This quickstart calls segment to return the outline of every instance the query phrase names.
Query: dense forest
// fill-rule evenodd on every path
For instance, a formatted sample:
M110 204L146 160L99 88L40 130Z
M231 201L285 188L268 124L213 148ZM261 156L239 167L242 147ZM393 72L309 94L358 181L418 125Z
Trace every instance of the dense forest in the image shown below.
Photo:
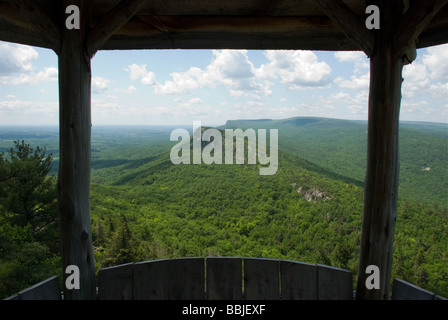
M325 264L348 269L357 274L363 198L363 178L365 167L365 123L321 118L294 118L274 121L229 121L223 128L279 128L278 172L273 176L260 176L259 164L227 165L173 165L170 160L170 150L175 143L168 140L172 128L94 128L92 139L91 216L96 269L133 261L192 256L236 256L277 258ZM61 273L55 212L55 174L58 165L57 132L38 135L20 135L35 145L42 145L55 152L51 157L45 149L34 148L19 142L10 150L11 142L3 141L0 174L0 296L7 296L48 276ZM447 126L425 124L403 124L400 133L401 154L400 195L394 246L393 277L398 277L444 296L448 296L448 211L447 197L448 159ZM17 207L19 203L26 203L32 213ZM1 132L3 140L11 139L11 133ZM20 189L20 183L28 184L29 189ZM21 173L22 177L7 178Z

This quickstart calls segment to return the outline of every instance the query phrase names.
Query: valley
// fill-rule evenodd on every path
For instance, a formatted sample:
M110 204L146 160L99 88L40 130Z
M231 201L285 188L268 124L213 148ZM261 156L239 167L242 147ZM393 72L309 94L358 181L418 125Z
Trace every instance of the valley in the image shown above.
M91 216L96 265L98 268L134 261L192 256L236 256L290 259L311 263L320 263L348 269L357 274L363 200L363 183L365 166L366 122L318 118L293 118L280 120L249 120L229 121L219 129L278 129L278 170L274 175L259 175L261 164L182 164L174 165L170 159L170 150L177 142L169 140L174 127L94 127L92 133ZM398 217L395 233L393 277L398 277L444 296L448 296L448 130L446 124L402 123L400 134L400 176ZM0 127L0 152L5 152L11 145L11 139L25 139L29 144L44 146L54 154L52 173L57 174L58 158L58 128L39 130L35 128L7 129ZM187 124L184 129L192 130Z

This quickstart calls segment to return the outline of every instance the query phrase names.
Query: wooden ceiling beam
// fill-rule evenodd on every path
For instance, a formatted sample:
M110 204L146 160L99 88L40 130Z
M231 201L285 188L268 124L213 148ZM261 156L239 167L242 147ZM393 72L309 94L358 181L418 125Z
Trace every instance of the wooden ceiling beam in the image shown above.
M104 45L101 49L106 50L125 49L262 49L326 50L359 50L346 36L337 29L328 17L310 17L306 18L294 17L254 17L226 16L204 17L180 16L138 16L130 21L113 35Z
M100 21L95 24L92 30L88 33L87 40L87 46L88 54L92 57L116 31L122 27L142 8L147 4L148 0L123 0L106 14Z
M136 20L156 29L162 31L174 33L191 32L221 32L248 33L252 32L255 34L263 33L267 34L272 33L279 33L279 34L298 31L298 30L312 32L318 31L321 28L332 28L334 24L326 17L312 17L308 18L292 17L250 17L228 16L209 16L205 17L195 16L139 16Z
M35 31L43 41L47 47L53 49L57 54L60 50L62 36L59 28L57 23L53 19L40 5L37 1L31 0L22 0L18 1L14 0L6 0L10 5L18 10L23 17L29 22Z
M366 30L360 13L362 8L353 1L346 3L345 13L352 17L357 28L346 27L346 33L342 32L335 24L314 2L324 0L315 0L298 4L293 13L286 12L290 1L278 3L272 15L263 9L264 14L259 16L250 10L249 2L244 2L245 10L254 15L241 15L239 11L235 11L235 15L221 14L212 16L210 12L220 13L221 8L230 12L227 2L211 2L211 7L198 11L198 15L165 15L161 13L174 11L175 3L186 7L187 3L176 0L156 1L141 0L142 8L131 18L135 10L129 7L130 12L117 14L125 17L119 23L113 18L120 5L125 6L129 0L113 1L102 0L101 2L91 0L88 5L91 6L91 26L88 31L89 51L91 56L99 49L111 50L116 49L216 49L227 48L316 50L361 50L369 52L372 46L371 40L363 41L363 37L370 38L374 32ZM33 21L40 20L50 23L50 29L54 29L57 22L63 27L63 16L58 14L64 12L63 8L50 7L51 0L34 1L26 0L22 1L0 0L0 40L53 49L59 45L50 34L39 29ZM446 43L448 38L448 4L431 19L426 18L427 27L420 26L421 32L418 36L417 49ZM44 10L36 11L53 19L26 18L19 8L29 2L34 5L39 4ZM406 28L413 23L410 9L405 20L401 21L400 28ZM346 34L356 29L363 33L356 42ZM311 16L296 16L302 9ZM396 38L403 37L404 31L397 31ZM414 5L425 5L428 1L419 1ZM335 1L325 1L331 5ZM236 8L236 3L231 8ZM419 10L413 9L418 14Z
M411 63L416 57L416 43L419 36L425 28L429 26L434 17L441 11L444 6L448 4L448 0L427 0L423 1L414 1L411 6L404 15L400 21L394 34L393 43L394 50L399 57L402 57L405 63Z
M150 0L138 13L138 15L180 16L215 16L219 15L226 16L273 16L282 17L286 16L295 17L318 16L322 14L319 9L312 0L217 0ZM95 7L94 14L101 17L119 2L119 0L91 0ZM365 9L364 0L343 0L356 14L363 14Z
M342 0L314 0L314 3L331 19L348 38L356 44L359 49L365 52L367 56L371 57L374 47L374 36L366 27L364 22L355 14L352 11Z
M36 46L40 47L49 48L49 46L35 31L33 27L27 19L21 15L19 11L7 3L5 2L0 2L0 40L19 44Z

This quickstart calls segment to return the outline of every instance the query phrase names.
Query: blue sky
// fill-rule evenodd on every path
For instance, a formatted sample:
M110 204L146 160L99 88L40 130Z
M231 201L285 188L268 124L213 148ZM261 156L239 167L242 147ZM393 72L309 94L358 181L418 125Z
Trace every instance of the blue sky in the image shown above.
M223 125L227 120L267 118L279 119L297 116L314 116L345 119L367 120L369 72L369 60L362 52L269 51L220 50L147 50L143 51L100 51L92 58L92 125L132 124L137 125L187 125L199 120L205 125ZM57 57L51 50L0 42L0 124L58 124L58 108ZM400 119L412 121L448 122L448 45L418 50L417 60L404 68L401 113Z

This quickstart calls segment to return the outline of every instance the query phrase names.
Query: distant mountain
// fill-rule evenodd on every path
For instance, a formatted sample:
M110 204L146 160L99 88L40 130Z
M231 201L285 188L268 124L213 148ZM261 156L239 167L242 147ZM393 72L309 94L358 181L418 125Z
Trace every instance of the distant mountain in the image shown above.
M285 119L230 120L219 129L229 128L278 129L280 150L307 161L309 166L315 166L321 171L361 186L363 185L366 161L367 125L366 121L357 121L312 117L296 117ZM421 122L400 122L400 161L399 198L440 205L448 209L448 124ZM161 126L112 126L108 127L93 127L92 136L92 168L94 169L134 160L140 160L168 151L174 144L169 138L173 127ZM47 146L47 151L54 154L53 174L57 174L58 162L58 128L41 126L0 126L0 152L5 152L13 145L12 140L23 139L32 145Z
M297 117L280 120L229 120L223 128L252 128L279 129L279 148L284 151L308 161L337 174L356 180L363 185L365 172L367 145L367 121L357 121L310 117ZM401 122L399 135L400 149L399 197L448 207L448 124L421 122Z

